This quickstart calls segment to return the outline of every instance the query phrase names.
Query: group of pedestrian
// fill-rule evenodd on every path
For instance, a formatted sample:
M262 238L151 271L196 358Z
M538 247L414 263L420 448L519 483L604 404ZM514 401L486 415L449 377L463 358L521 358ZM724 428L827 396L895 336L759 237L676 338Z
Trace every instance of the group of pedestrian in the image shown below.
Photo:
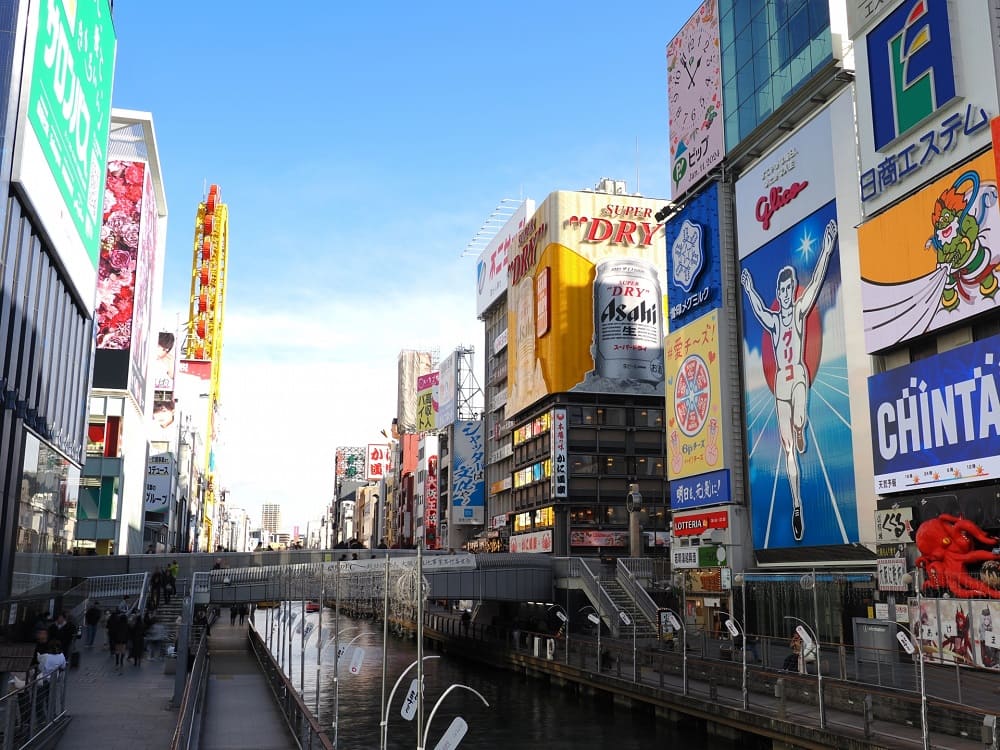
M109 613L106 626L109 647L114 658L115 669L119 674L123 673L125 659L128 658L136 667L140 666L145 650L145 634L152 624L152 616L149 610L144 614L120 609Z
M33 655L32 666L41 670L44 661L50 665L53 660L49 658L55 654L60 654L63 667L73 660L75 637L78 629L65 611L59 611L54 619L50 620L47 612L38 618L34 625L35 650Z
M244 624L246 618L250 611L249 605L246 603L233 603L230 608L230 620L231 626L235 626L238 618L241 628Z
M154 570L150 578L150 606L154 609L158 607L162 596L163 602L169 604L172 596L176 595L176 579L178 566L176 559L162 569L158 565Z

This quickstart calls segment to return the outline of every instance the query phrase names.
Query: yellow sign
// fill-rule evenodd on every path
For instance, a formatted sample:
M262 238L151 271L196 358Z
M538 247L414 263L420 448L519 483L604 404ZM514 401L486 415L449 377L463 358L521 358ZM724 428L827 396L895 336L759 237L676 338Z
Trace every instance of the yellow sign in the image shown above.
M664 276L663 227L653 216L664 201L626 196L561 191L550 194L518 234L509 265L508 318L508 414L514 415L549 394L570 391L610 393L652 394L661 393L664 373L662 349L663 326L661 280Z
M992 153L985 153L967 162L859 228L858 235L867 351L877 352L933 330L997 308L996 294L1000 286L996 267L1000 260L1000 207L998 203L996 164Z
M692 476L724 468L724 459L722 442L721 385L718 357L718 311L713 311L667 336L665 347L667 375L666 398L668 417L667 435L668 477L672 479Z

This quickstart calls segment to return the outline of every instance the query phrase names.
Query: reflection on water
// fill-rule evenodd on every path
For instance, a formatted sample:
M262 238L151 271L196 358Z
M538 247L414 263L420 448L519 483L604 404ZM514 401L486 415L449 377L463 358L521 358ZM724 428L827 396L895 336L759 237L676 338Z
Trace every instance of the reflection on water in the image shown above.
M576 694L570 689L427 650L424 654L442 657L425 661L425 722L437 700L451 684L459 683L479 691L490 704L489 709L471 692L456 689L449 694L435 715L426 746L433 749L456 715L463 717L470 727L460 746L465 750L541 747L547 750L575 750L612 747L616 750L642 750L655 747L670 747L672 741L682 742L682 748L725 750L738 746L715 738L707 739L612 703L608 698ZM382 624L364 620L352 620L341 616L341 645L360 635L354 645L363 648L363 660L359 674L350 674L351 651L345 652L340 661L339 716L339 750L372 750L379 747L379 726L382 695ZM323 644L320 673L319 720L332 736L335 694L333 675L334 649L332 640L335 613L324 609L322 627ZM416 667L402 680L389 711L388 748L402 750L416 747L416 721L407 721L399 714L407 690L416 673ZM313 625L305 644L304 659L305 702L312 710L315 705L317 661L317 614L305 613L306 631ZM416 659L416 643L389 635L386 695L405 669ZM302 668L299 626L300 604L292 606L291 669L285 668L298 687ZM276 624L278 610L259 610L256 615L257 626L266 640L268 621L272 621L272 653L278 650L277 631L288 623ZM741 748L748 750L752 746L743 741ZM284 647L287 662L288 643Z

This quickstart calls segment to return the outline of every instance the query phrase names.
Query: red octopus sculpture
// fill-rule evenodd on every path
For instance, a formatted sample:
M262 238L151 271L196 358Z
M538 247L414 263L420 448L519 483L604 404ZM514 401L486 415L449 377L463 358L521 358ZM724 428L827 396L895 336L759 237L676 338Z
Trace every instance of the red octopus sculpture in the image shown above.
M916 533L916 545L921 554L915 563L924 570L926 575L923 585L924 590L937 590L946 589L958 598L989 598L1000 599L1000 592L966 573L966 565L1000 559L1000 555L990 550L974 550L975 541L993 547L997 545L998 539L985 533L974 522L948 514L942 514L937 517L921 522Z

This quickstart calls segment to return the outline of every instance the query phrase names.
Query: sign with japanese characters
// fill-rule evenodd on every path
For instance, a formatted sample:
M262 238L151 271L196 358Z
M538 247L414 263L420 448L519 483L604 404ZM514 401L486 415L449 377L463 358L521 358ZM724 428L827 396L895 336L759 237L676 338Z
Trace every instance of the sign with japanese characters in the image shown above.
M437 430L437 417L439 402L439 371L417 376L417 385L416 430L420 432Z
M892 557L894 558L882 558L877 560L878 587L880 591L899 592L906 592L907 586L903 581L903 577L906 573L907 562L905 558Z
M623 547L628 545L628 533L624 531L596 530L583 530L573 529L570 533L570 546L598 547Z
M682 479L674 479L670 481L670 506L672 510L688 509L721 504L731 502L730 477L728 468Z
M666 48L672 197L677 198L709 172L725 155L720 56L718 0L705 0Z
M390 446L387 444L368 444L365 456L365 479L369 481L377 481L386 477L389 473L391 469L391 461Z
M994 336L868 378L876 491L881 494L909 491L920 488L993 480L1000 474L1000 349L1000 336Z
M427 458L427 468L423 488L424 512L423 526L425 547L429 549L439 549L438 530L438 503L439 499L438 488L438 458L435 454Z
M667 398L668 415L667 434L668 476L671 481L724 468L722 432L724 427L721 409L722 400L719 364L718 311L712 311L670 335L666 339Z
M452 523L460 525L483 525L485 518L484 441L483 432L483 422L479 420L472 421L460 420L454 423L453 437L451 449L452 467L451 479Z
M548 553L552 552L552 529L516 535L512 535L509 540L509 551L513 553Z
M667 273L668 322L670 330L675 330L721 305L721 249L719 229L719 188L717 182L713 182L704 190L692 198L666 223Z
M698 513L674 515L672 531L674 537L687 536L698 536L715 529L725 530L729 528L729 509L722 509Z
M875 517L876 543L881 544L904 544L913 540L913 508L906 507L876 510Z
M955 324L960 321L997 310L997 292L1000 287L1000 209L994 159L988 152L964 163L861 226L858 231L866 351L878 352L929 332Z
M531 199L524 200L492 238L478 258L476 269L477 279L477 295L476 312L479 317L507 290L508 262L510 256L515 252L517 235L523 228L527 219L535 211L535 202Z
M149 512L166 513L170 506L170 496L173 474L173 455L169 453L162 453L148 456L146 470L145 497L145 510Z
M922 182L964 160L990 142L989 120L998 110L994 66L984 64L980 50L995 48L994 30L1000 9L988 0L964 0L959 7L947 0L903 0L855 41L858 110L857 121L860 152L859 186L863 211L867 216L894 202Z
M553 409L550 431L551 442L552 480L552 498L564 498L568 496L568 486L567 419L566 410L562 408Z

